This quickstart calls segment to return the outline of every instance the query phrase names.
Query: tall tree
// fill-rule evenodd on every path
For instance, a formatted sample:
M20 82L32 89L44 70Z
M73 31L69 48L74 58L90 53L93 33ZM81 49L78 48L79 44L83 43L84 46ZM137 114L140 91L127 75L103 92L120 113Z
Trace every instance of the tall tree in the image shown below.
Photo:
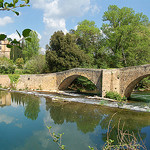
M109 23L103 24L102 29L103 32L105 36L106 48L110 51L111 55L110 67L123 67L127 66L138 65L150 62L150 49L149 45L150 41L150 33L148 29L148 26L149 22L148 17L144 15L141 13L136 13L133 9L125 7L121 8L122 9L119 8L115 5L111 5L108 7L108 11L105 12L103 16L103 21L107 21Z
M101 36L100 29L96 26L94 21L85 20L83 21L78 23L77 30L76 29L75 33L77 37L77 43L80 47L83 50L91 57L92 61L94 61L93 58L95 53L95 49L96 51L98 47L98 41L100 40Z
M77 67L86 65L87 66L89 62L89 57L81 50L80 50L76 44L75 37L68 33L65 36L64 33L61 31L56 31L52 36L50 40L50 42L49 46L45 46L47 47L46 56L46 60L48 65L51 72L61 71Z
M25 60L26 61L30 59L32 57L38 54L39 54L40 44L39 46L39 41L40 41L38 37L38 33L37 35L36 31L31 31L29 35L30 35L31 39L30 43L29 41L26 41L25 47L23 48L23 52Z

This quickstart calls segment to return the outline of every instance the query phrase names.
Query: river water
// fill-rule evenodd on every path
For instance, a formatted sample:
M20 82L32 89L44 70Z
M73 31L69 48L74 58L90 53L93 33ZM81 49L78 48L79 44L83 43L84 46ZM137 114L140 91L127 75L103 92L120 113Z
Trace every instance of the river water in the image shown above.
M148 149L150 149L150 112L143 112L133 111L125 109L115 108L108 107L104 105L98 105L82 103L71 102L67 101L64 102L53 100L53 98L57 99L58 98L75 99L86 100L85 96L83 96L76 94L72 95L52 94L47 98L27 94L15 93L11 93L4 91L0 91L0 149L3 150L57 150L58 146L53 141L48 131L47 126L52 126L52 130L56 133L64 133L62 140L62 144L66 145L66 149L71 150L89 150L88 146L95 147L99 150L101 150L107 138L107 131L109 122L111 118L112 118L109 128L112 129L110 136L111 139L117 140L118 126L119 121L121 129L124 123L124 130L129 130L130 132L134 132L134 134L140 143L142 139ZM143 107L149 105L150 99L150 93L136 93L132 94L130 103L138 105L142 104Z

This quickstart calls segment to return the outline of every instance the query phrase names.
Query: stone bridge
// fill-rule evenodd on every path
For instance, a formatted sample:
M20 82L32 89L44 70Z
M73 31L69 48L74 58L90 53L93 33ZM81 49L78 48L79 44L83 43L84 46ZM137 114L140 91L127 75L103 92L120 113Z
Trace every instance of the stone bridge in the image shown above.
M83 76L87 78L93 82L96 86L98 90L102 97L105 96L106 92L110 91L114 91L117 92L123 96L129 97L134 88L138 82L139 82L144 78L148 76L150 76L150 64L147 65L137 66L123 68L111 69L85 69L79 68L71 69L66 71L54 73L47 74L29 75L20 75L20 77L18 81L15 85L17 90L25 90L23 89L35 90L52 91L63 90L67 88L72 82L75 79L80 76ZM10 87L12 83L10 81L9 77L6 75L1 75L0 78L0 85L3 87Z

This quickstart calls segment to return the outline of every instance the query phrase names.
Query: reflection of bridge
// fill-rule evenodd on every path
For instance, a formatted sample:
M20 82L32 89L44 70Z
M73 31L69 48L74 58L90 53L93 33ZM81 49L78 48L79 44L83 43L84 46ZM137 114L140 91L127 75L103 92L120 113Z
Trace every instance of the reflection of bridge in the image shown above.
M38 90L36 89L43 90L63 90L68 87L67 86L71 84L72 81L76 78L80 76L83 76L87 78L93 82L96 86L103 97L105 95L107 91L115 91L119 93L123 96L129 97L133 89L138 82L144 78L150 75L150 64L146 65L130 67L114 69L85 69L77 68L61 72L53 73L49 74L31 75L21 75L19 79L19 81L16 86L17 89L32 89ZM3 86L10 86L10 81L8 76L0 76L1 78L0 84Z

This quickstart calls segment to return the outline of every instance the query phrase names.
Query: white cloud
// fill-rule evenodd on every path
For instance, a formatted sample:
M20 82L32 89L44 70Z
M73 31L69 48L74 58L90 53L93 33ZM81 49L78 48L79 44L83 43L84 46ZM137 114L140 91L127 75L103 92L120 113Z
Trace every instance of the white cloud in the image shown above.
M94 16L95 13L99 13L100 12L100 8L96 5L92 5L91 7L91 11Z
M13 122L14 118L6 115L5 114L1 114L0 117L0 123L5 122L3 123L9 124Z
M12 39L20 40L20 38L18 34L17 33L13 33L7 36Z
M17 33L16 31L15 33L13 33L7 36L10 38L14 40L14 39L19 40L23 37L20 38L18 34ZM40 39L43 37L39 34L41 33L36 32L38 36L39 40Z
M37 9L41 9L43 12L43 22L45 25L45 31L44 31L40 42L43 48L48 43L51 35L53 35L53 33L59 30L61 30L65 33L67 33L66 21L70 20L69 19L73 20L77 17L81 17L85 15L86 13L90 12L90 14L98 13L100 11L97 5L91 0L32 0L31 2L33 7Z
M52 34L56 31L61 30L65 33L67 33L66 22L67 19L74 17L78 17L82 16L89 11L93 11L97 10L96 6L94 7L92 6L91 1L92 0L32 0L31 2L33 7L39 9L43 10L43 21L45 25L46 28L45 29L44 35L42 36L41 43L49 42L48 41L49 39Z
M13 23L13 21L11 17L7 16L6 16L2 18L0 18L0 26L4 26L10 23Z

